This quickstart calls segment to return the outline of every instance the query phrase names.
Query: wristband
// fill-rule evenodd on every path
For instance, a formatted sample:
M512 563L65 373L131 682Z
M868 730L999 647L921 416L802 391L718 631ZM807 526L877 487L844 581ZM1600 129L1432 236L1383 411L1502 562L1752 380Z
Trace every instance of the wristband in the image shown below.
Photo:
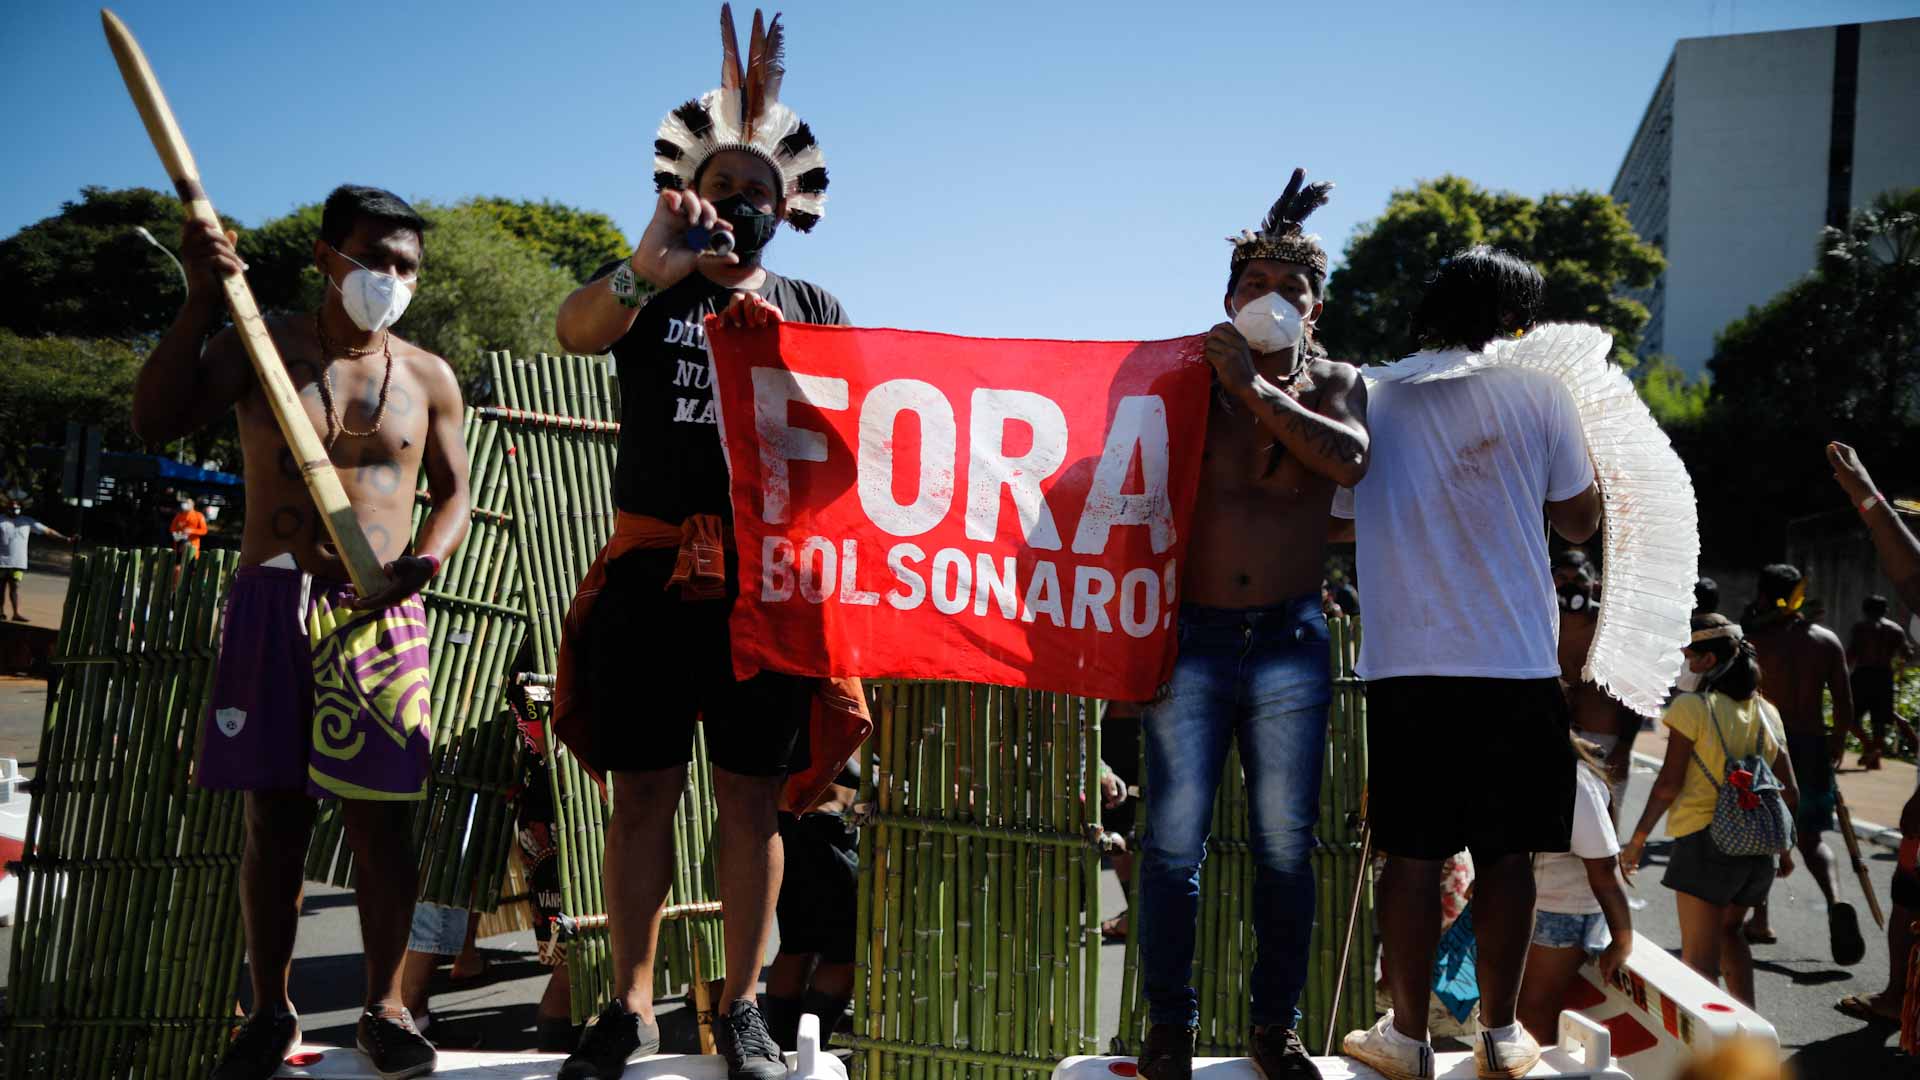
M442 565L442 560L436 555L429 553L424 553L416 556L429 564L430 568L429 580L437 576L441 569Z
M1886 503L1884 497L1876 491L1860 501L1857 505L1860 513L1864 515L1876 505Z

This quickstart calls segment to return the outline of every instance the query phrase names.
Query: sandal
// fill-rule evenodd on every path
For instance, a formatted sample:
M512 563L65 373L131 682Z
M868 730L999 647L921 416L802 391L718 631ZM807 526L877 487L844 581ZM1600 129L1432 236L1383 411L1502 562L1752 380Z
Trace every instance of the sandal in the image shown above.
M1772 945L1778 942L1778 935L1769 929L1758 929L1750 922L1743 925L1741 931L1743 937L1751 944Z
M1103 941L1111 943L1126 943L1128 936L1128 928L1127 923L1128 911L1123 911L1109 919L1102 922L1100 930Z
M1897 1010L1893 1013L1884 1013L1876 1009L1873 1004L1874 997L1864 995L1850 995L1841 999L1836 1003L1835 1008L1847 1016L1873 1024L1899 1024L1902 1020Z

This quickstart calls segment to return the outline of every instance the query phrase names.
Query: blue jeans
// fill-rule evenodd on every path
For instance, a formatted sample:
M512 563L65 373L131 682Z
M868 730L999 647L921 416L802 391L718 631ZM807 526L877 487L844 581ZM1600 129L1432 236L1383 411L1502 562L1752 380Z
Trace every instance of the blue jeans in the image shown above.
M1179 654L1171 680L1143 717L1148 817L1138 901L1141 953L1150 1022L1193 1025L1198 1021L1197 995L1191 985L1201 869L1229 741L1237 737L1248 797L1248 836L1256 868L1252 909L1257 945L1248 1018L1255 1025L1297 1026L1313 926L1316 888L1311 863L1325 750L1331 685L1329 634L1317 594L1272 607L1236 610L1183 606L1178 619Z

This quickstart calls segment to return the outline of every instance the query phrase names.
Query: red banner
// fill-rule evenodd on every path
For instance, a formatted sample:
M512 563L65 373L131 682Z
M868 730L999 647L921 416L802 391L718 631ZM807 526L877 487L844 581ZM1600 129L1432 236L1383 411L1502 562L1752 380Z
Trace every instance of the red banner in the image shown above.
M788 324L756 330L729 330L709 323L718 407L730 468L742 595L732 615L735 668L742 677L762 668L809 675L959 679L1127 700L1150 699L1172 668L1181 563L1198 484L1210 380L1198 337L1143 344L974 339L926 333Z

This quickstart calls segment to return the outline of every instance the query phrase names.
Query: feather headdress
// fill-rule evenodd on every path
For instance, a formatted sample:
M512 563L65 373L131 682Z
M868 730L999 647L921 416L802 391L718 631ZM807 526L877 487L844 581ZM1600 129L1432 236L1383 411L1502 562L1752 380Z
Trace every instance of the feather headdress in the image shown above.
M1306 234L1303 229L1305 219L1328 201L1333 184L1327 181L1305 184L1305 170L1296 167L1285 190L1269 211L1257 232L1248 229L1228 239L1235 246L1230 263L1234 267L1253 259L1272 259L1311 266L1324 277L1328 266L1328 256L1317 235Z
M702 164L722 150L741 150L766 160L781 177L787 222L799 231L810 231L823 215L828 178L823 155L808 125L777 99L785 73L784 34L778 13L764 24L760 10L755 12L747 59L743 66L729 4L723 4L721 14L723 53L721 86L674 109L663 121L655 138L654 176L657 190L689 190Z

